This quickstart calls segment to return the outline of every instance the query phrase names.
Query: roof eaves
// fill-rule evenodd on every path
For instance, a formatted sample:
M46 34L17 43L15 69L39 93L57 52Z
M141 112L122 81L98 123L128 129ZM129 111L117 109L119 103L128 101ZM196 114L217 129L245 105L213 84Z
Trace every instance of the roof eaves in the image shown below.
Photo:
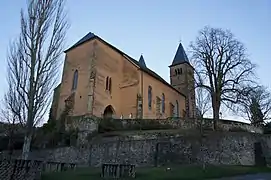
M172 89L179 94L186 98L186 95L180 92L172 86L160 76L156 73L155 72L148 68L140 67L140 69L141 69L148 74L161 82L165 85L166 85Z
M172 67L182 64L187 64L191 67L192 67L194 71L196 69L188 62L182 62L180 63L172 64L168 66L169 68Z
M138 68L142 70L148 74L161 82L174 90L178 93L186 98L186 96L182 93L180 92L172 86L161 77L157 74L151 70L149 68L140 66L139 62L137 61L133 58L128 55L119 49L107 42L98 36L96 36L98 40L99 40L109 46L116 51L122 55L130 62Z
M71 50L89 41L93 39L99 37L97 36L96 35L92 33L93 35L93 36L85 40L83 39L84 37L77 42L72 46L63 52L66 53Z
M134 62L135 60L125 54L122 54L122 56L134 65L138 68L140 68L140 66Z
M79 43L80 40L74 45L68 49L64 51L66 53L72 49L78 47L78 46L83 44L95 38L96 38L113 49L114 50L121 54L122 56L138 68L142 70L148 74L161 82L174 90L181 95L185 97L187 97L182 93L180 92L172 86L170 84L157 74L151 70L149 68L140 66L139 62L128 55L122 51L104 40L98 36L97 37L94 33L93 35L94 36L86 40Z

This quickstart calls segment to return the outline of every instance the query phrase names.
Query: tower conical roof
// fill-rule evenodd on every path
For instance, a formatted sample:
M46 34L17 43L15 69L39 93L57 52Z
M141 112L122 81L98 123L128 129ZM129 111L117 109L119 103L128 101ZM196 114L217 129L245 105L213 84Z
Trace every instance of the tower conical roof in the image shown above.
M141 55L139 60L139 64L143 67L147 67L144 59L143 55Z
M184 49L181 43L179 45L176 53L171 66L177 65L183 63L189 63L189 61Z

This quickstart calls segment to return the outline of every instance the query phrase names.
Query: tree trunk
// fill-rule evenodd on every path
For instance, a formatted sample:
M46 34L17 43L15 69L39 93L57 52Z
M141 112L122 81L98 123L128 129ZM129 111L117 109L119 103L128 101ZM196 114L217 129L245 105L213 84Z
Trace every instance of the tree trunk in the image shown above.
M10 133L8 145L9 159L10 157L10 160L13 153L13 143L14 131L12 130L10 130Z
M219 119L219 112L216 111L218 110L214 110L213 113L213 129L216 130L217 130L217 122Z
M30 148L32 137L32 135L31 134L27 134L26 136L25 134L24 142L23 146L22 159L27 160L29 156Z
M216 130L217 130L217 123L219 119L220 103L219 99L220 99L218 95L215 93L212 95L212 101L213 117L213 129Z
M28 158L29 153L30 149L31 141L32 141L33 127L33 122L31 117L32 114L29 110L28 115L28 117L26 125L26 131L24 139L23 150L22 155L22 159L27 160Z
M213 129L216 130L217 130L217 124L219 119L219 115L220 105L216 102L215 104L214 102L213 109Z
M200 134L203 135L203 116L201 116L200 119Z

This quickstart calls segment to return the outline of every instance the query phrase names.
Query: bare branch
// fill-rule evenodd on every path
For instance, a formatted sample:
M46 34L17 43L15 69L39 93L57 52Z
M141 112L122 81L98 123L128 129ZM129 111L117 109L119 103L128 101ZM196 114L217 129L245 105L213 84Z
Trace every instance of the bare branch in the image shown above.
M20 110L16 109L16 106L12 106L13 112L21 115L26 124L27 130L26 136L28 139L28 145L24 144L24 151L28 151L32 135L32 129L40 119L42 119L48 108L50 97L58 76L58 70L61 63L60 56L63 50L63 45L68 27L69 27L64 9L65 1L63 0L28 0L28 8L26 12L22 10L21 13L21 32L17 41L10 45L8 56L8 73L9 93L13 93L15 98L15 102L20 102Z
M244 88L243 92L240 96L240 100L235 108L235 112L239 115L241 115L252 122L256 121L254 112L252 111L251 107L255 104L259 106L259 111L261 111L262 121L270 120L271 118L271 93L265 87L261 86L249 86Z
M215 120L219 119L219 113L222 102L230 104L238 102L242 88L245 85L253 83L252 78L254 74L255 65L247 58L246 52L243 44L236 39L233 34L229 31L216 28L205 27L204 29L200 31L199 36L197 37L195 42L191 44L192 54L193 61L194 59L196 72L199 78L198 79L197 86L205 89L209 93L212 105L213 112L213 116Z
M196 102L197 112L198 116L203 117L211 108L211 99L209 91L210 93L210 88L206 86L200 86L203 81L201 78L200 74L197 71L195 74L196 85L195 89L196 93Z
M199 113L200 117L203 117L211 108L211 99L210 94L209 94L206 92L203 91L205 90L201 88L197 88L196 91L196 100L198 115Z

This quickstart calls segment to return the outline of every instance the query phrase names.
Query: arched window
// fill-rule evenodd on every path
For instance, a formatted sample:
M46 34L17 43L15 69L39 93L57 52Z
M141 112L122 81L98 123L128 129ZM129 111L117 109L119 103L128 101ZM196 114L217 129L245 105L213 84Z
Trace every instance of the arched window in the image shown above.
M162 113L165 113L165 96L163 92L162 94L162 104L161 102L162 106Z
M184 73L182 72L182 68L180 68L180 74Z
M110 76L108 84L108 89L111 93L112 87L112 80Z
M109 88L109 77L107 75L106 80L106 90L110 89Z
M78 82L78 70L75 70L73 77L73 79L72 90L76 90Z
M180 74L180 69L176 70L178 71L178 74Z
M178 73L176 68L175 71L175 75L179 74Z
M176 117L179 117L179 104L177 99L176 102Z
M150 85L148 88L148 105L150 111L152 107L152 88Z

